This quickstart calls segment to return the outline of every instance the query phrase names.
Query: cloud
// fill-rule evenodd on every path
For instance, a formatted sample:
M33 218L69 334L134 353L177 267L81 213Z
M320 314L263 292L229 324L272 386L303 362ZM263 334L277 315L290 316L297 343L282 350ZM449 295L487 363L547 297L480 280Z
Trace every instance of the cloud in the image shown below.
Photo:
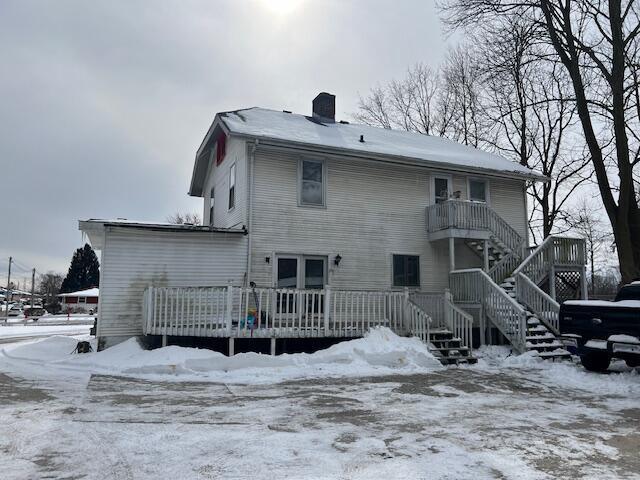
M382 1L298 0L282 15L268 5L269 0L183 1L38 2L5 0L0 5L0 61L5 73L0 78L0 176L3 180L3 203L10 212L10 221L0 222L0 257L16 256L21 263L41 270L64 270L82 239L76 225L79 218L121 217L161 221L176 210L200 211L200 201L186 196L196 149L216 112L255 105L308 113L312 97L321 89L337 94L338 116L346 119L355 110L358 92L364 93L375 83L402 75L407 66L419 61L436 64L443 55L443 43L433 3L416 0L403 2Z

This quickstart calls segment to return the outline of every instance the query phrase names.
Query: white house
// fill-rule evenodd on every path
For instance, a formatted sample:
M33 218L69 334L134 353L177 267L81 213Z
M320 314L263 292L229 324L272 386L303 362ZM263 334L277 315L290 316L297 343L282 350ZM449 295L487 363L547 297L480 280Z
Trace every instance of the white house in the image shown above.
M68 312L73 313L94 313L98 310L99 296L99 288L91 288L84 290L59 294L61 306L61 311L64 313Z
M537 342L541 353L556 350L557 308L556 297L584 295L584 246L581 240L551 237L532 252L529 248L526 183L547 179L516 162L442 138L335 121L335 96L322 92L313 101L312 116L257 108L218 113L197 152L189 193L203 199L204 226L181 226L123 221L91 220L79 222L94 247L101 250L101 305L97 330L101 349L134 335L197 336L229 338L232 352L234 338L273 338L331 336L358 336L375 324L395 325L400 332L419 334L445 354L472 346L472 327L476 328L476 343L488 340L489 326L495 327L520 351ZM401 312L394 311L394 302L401 302Z

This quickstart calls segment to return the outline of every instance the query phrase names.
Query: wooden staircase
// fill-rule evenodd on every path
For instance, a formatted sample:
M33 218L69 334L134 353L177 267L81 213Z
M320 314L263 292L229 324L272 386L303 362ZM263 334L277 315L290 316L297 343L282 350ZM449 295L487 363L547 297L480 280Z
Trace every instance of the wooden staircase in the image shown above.
M515 291L515 280L512 276L502 282L500 286L505 292L525 309L526 315L526 330L525 345L526 351L535 351L540 358L555 360L570 359L571 355L564 347L562 343L557 337L544 323L537 315L529 310L527 306L523 304L517 299Z
M469 347L462 345L462 340L454 336L450 330L444 329L430 331L430 338L431 342L430 349L431 353L445 366L450 365L473 364L477 363L477 358L473 357Z

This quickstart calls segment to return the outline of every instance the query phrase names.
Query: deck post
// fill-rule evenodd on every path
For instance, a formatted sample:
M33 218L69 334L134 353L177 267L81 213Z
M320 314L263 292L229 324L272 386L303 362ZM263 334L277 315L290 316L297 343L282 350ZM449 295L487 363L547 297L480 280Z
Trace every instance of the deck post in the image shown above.
M324 335L327 336L329 335L329 324L331 300L331 289L329 285L325 285L324 308Z
M229 349L228 347L229 353L228 357L229 356L234 356L234 340L236 340L232 337L229 337L228 343Z
M555 270L555 266L553 263L550 265L549 274L549 287L550 295L553 300L556 300L556 287Z
M273 356L277 355L276 354L276 338L274 337L272 337L270 341L270 354Z
M489 272L489 245L488 240L484 240L483 243L483 250L484 268L485 272Z
M581 275L580 273L581 279L581 299L586 300L588 299L588 291L587 284L586 271L586 267L584 264L581 269ZM593 283L593 278L592 281Z
M232 319L233 297L233 289L232 285L228 285L227 290L227 297L226 314L225 312L226 320L226 326L228 334L231 338L232 330Z
M449 255L450 267L450 271L454 271L455 269L455 238L453 237L449 237Z
M162 335L162 347L166 347L167 345L167 337L166 333Z

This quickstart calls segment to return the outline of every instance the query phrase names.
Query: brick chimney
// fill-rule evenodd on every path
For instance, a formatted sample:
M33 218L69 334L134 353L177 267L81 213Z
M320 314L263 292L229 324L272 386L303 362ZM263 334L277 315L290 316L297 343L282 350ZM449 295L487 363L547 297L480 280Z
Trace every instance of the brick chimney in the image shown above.
M322 92L317 95L313 101L312 106L313 117L321 121L333 123L335 120L335 95L324 92Z

